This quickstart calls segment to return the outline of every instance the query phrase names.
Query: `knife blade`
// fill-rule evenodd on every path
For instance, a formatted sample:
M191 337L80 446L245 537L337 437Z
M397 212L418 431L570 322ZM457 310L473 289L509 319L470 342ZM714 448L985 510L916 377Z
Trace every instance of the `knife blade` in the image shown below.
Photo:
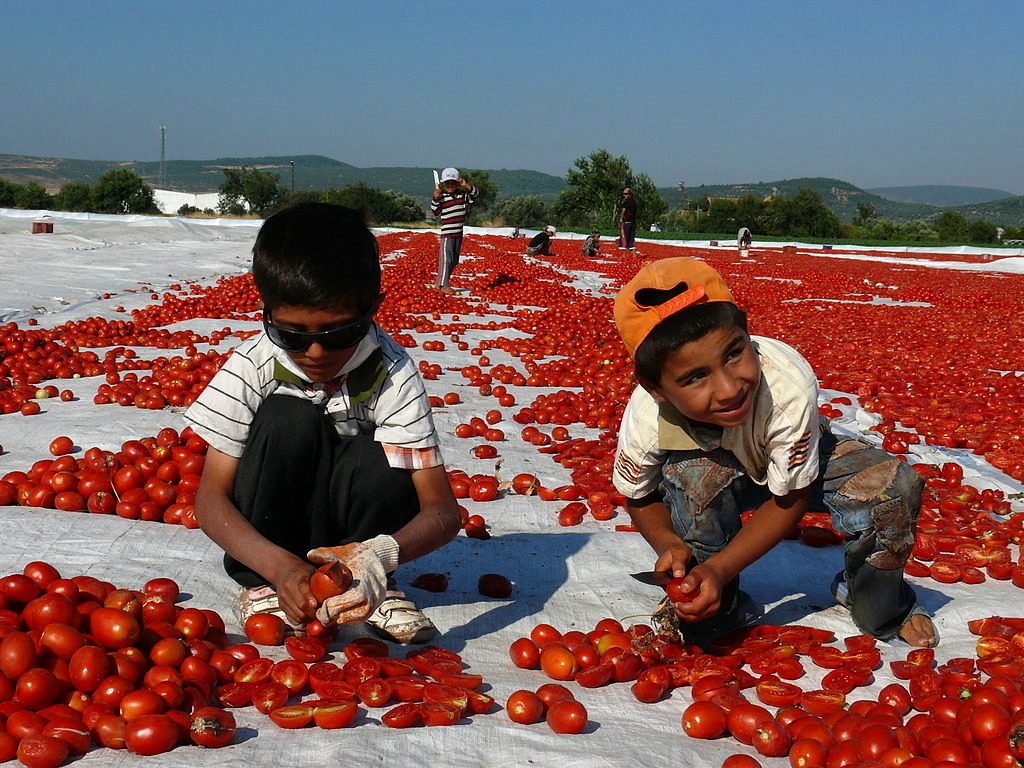
M673 578L672 571L666 570L662 571L649 571L629 574L635 579L646 584L664 587Z

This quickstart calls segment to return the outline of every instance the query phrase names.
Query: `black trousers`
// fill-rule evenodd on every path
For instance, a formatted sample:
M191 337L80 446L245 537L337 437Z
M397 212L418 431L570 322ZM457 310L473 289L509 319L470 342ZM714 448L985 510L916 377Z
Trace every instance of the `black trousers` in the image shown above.
M395 532L419 512L419 500L409 471L390 467L380 444L369 435L339 436L323 407L297 397L273 394L262 403L253 420L234 483L234 501L243 516L266 538L302 559L314 547L335 546ZM224 561L227 573L242 586L253 587L265 584L267 580L242 563L225 554Z

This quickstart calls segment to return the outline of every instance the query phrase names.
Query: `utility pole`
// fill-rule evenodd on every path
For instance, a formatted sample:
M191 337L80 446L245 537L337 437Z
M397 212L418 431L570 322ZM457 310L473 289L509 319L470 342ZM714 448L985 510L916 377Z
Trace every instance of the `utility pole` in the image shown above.
M295 191L295 164L294 160L290 161L291 171L291 193L294 197Z
M160 125L161 137L161 152L159 172L159 183L161 189L167 189L166 164L165 150L166 148L166 125Z

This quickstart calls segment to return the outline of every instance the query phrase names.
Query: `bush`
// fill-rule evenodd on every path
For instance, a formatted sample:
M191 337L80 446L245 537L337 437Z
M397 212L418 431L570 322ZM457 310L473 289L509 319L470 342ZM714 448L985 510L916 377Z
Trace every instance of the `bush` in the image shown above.
M529 195L510 198L496 202L491 209L492 218L501 220L503 225L524 228L537 228L547 225L550 215L547 207L538 195Z

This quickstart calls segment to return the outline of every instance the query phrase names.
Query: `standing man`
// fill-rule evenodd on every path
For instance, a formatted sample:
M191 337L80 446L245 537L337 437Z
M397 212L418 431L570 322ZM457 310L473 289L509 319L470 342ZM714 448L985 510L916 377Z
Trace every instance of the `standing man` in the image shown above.
M435 288L446 294L456 293L450 285L451 275L459 262L463 235L463 228L468 216L469 205L478 198L479 192L475 186L471 185L462 177L457 169L450 167L441 172L439 183L435 185L430 206L431 216L440 216L441 224L438 276Z
M637 203L630 188L623 189L623 202L616 218L620 226L620 236L618 243L619 250L627 249L635 253L635 237L637 213Z

